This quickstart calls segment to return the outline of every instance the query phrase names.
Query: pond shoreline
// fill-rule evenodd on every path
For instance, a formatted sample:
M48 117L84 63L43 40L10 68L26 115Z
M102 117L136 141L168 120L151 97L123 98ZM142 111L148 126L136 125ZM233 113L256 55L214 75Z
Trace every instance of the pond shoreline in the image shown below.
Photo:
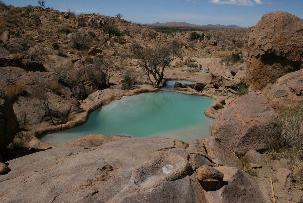
M89 95L86 99L82 101L80 106L83 111L79 113L75 114L70 117L69 121L63 124L52 126L43 126L35 127L28 133L34 136L33 138L36 142L38 141L34 139L38 139L40 143L45 144L41 140L41 138L50 133L54 133L73 128L82 125L86 123L91 113L99 108L112 102L120 100L126 96L132 96L144 93L154 92L161 91L163 88L155 88L150 85L142 85L130 90L123 90L119 88L111 88L103 90L99 90ZM205 96L214 99L214 104L210 106L206 112L204 112L205 116L209 118L214 118L211 113L206 113L211 111L212 107L221 99L217 96L203 92L197 92L196 90L189 88L176 88L171 90L167 89L167 91L171 91L179 93L188 95L201 96ZM194 83L196 81L191 81Z

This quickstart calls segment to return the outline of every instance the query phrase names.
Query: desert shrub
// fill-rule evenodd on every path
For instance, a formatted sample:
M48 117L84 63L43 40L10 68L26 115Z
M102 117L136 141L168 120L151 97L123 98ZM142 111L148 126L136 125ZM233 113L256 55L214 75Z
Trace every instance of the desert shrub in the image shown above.
M0 7L5 7L6 9L7 5L2 1L0 1Z
M167 67L169 67L174 57L174 52L177 51L173 49L171 43L167 43L156 47L143 46L139 44L133 44L131 48L134 56L138 61L138 65L143 69L151 84L156 87L160 87L162 82L163 82L164 76L164 72Z
M122 89L132 89L135 84L135 79L131 73L132 72L128 71L124 73L122 83Z
M123 17L124 16L120 13L119 13L115 16L119 19L122 19Z
M58 95L62 94L61 93L61 88L59 83L57 82L59 81L50 81L48 84L48 88L53 92Z
M103 30L103 31L111 37L116 36L122 36L123 34L114 23L110 22L108 22L104 25Z
M229 55L224 57L221 61L221 63L225 64L226 65L233 65L237 63L243 63L244 61L243 57L241 52L235 52Z
M72 18L70 17L74 17L77 15L75 13L70 10L65 13L64 14L64 18L67 19Z
M73 29L70 27L66 25L63 25L59 27L58 31L61 33L68 34L73 32Z
M88 34L90 37L95 38L97 37L96 33L93 31L89 31Z
M52 44L52 48L56 50L58 50L60 47L58 43L56 42Z
M301 135L300 129L303 124L303 103L295 107L291 107L286 109L281 110L281 115L283 126L283 136L289 146L298 146L298 147L302 146L303 142Z
M42 24L41 23L40 16L36 14L32 14L30 18L31 18L32 21L30 22L32 22L34 26L38 26Z
M8 85L6 88L6 93L7 97L11 98L13 100L17 98L19 96L26 93L27 86L23 83L21 82L17 82L11 85Z
M81 28L82 27L86 27L87 25L86 19L83 17L81 16L77 18L77 26Z
M190 40L192 41L199 40L203 40L204 38L204 33L192 32L190 34Z
M303 151L301 147L295 147L291 148L281 148L278 150L272 150L266 153L272 160L276 160L285 159L288 161L288 165L290 169L292 172L292 177L293 181L295 181L301 184L303 184L303 161L302 159L303 155Z
M230 87L232 90L236 91L238 95L244 95L248 93L249 91L248 85L244 82L242 80L240 83Z
M187 67L194 68L198 68L199 66L199 64L197 64L196 60L195 60L191 58L187 58L184 63Z
M38 0L38 5L43 8L45 8L45 1L43 0Z
M76 33L72 33L70 37L70 41L71 47L79 50L85 49L89 47L91 42L91 40L85 33L75 32Z

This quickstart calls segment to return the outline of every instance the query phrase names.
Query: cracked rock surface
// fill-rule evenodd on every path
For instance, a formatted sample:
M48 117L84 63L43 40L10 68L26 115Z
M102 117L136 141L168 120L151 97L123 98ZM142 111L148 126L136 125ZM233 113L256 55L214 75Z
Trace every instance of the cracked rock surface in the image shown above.
M215 171L225 177L227 182L219 189L223 191L220 202L239 202L236 195L225 195L225 191L234 186L228 184L230 168L211 169L222 166L209 156L208 152L213 154L209 148L210 144L202 140L196 141L186 144L176 140L165 138L154 138L142 139L125 137L120 139L116 138L109 141L99 142L101 145L92 145L88 142L78 145L74 143L19 158L8 162L10 168L15 169L0 177L0 202L7 202L217 202L218 193L209 193L205 191L198 180L196 169L204 165L211 171ZM248 189L253 184L254 189L258 192L258 187L250 177L246 174L241 176L232 175L231 181L245 184L249 182ZM250 202L251 194L242 191L240 200ZM261 193L254 191L255 199L259 202L266 202Z

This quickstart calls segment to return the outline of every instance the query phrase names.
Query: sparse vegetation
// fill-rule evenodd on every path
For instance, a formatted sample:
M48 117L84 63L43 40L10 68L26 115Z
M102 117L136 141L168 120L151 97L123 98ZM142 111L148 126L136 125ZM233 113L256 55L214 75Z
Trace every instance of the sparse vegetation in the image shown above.
M248 93L249 91L249 89L246 83L242 81L240 83L235 85L231 87L230 88L235 91L238 95L244 95Z
M229 55L224 57L221 61L221 63L225 64L225 65L229 66L233 65L237 63L243 63L244 61L243 57L241 52L234 52Z
M190 39L191 41L198 40L203 40L205 36L204 33L192 32L190 34Z
M139 44L134 44L132 47L132 51L134 55L134 56L139 62L139 66L143 69L147 76L150 82L156 87L160 87L162 82L163 82L165 68L167 68L170 64L173 59L174 53L177 50L173 47L171 43L170 44L166 44L158 47L151 47L145 46L145 47Z
M120 13L119 13L115 16L119 19L122 19L123 17L124 16Z
M38 3L39 6L43 8L45 8L45 1L43 0L39 0Z
M283 123L283 136L285 139L288 145L294 147L294 146L299 147L301 147L303 143L302 135L300 131L303 126L303 104L300 104L300 105L282 110L281 115Z
M76 32L71 34L70 37L70 41L71 47L79 50L87 49L90 46L91 40L86 34L87 33L83 33L78 31Z
M11 99L12 100L14 100L19 96L25 93L27 88L25 84L21 82L15 82L15 83L6 87L6 93L7 97Z
M131 73L132 72L129 71L125 72L123 77L122 84L122 89L132 89L135 84L135 79Z
M59 81L52 81L47 85L49 85L49 89L56 94L59 95L61 94L61 88L59 83L57 82Z
M113 22L108 22L104 25L103 29L105 33L109 35L109 37L118 36L122 36L123 34Z
M268 152L267 154L273 160L285 159L289 161L288 162L290 168L292 172L292 177L291 177L293 181L297 182L302 185L303 183L303 161L302 159L303 155L303 151L301 147L295 147L293 148L282 148L279 150L273 150Z
M52 44L52 48L56 50L58 50L60 47L60 45L56 42Z
M2 1L0 1L0 7L7 7L7 5Z
M68 34L73 32L73 30L70 26L66 25L63 25L59 27L58 30L60 33Z

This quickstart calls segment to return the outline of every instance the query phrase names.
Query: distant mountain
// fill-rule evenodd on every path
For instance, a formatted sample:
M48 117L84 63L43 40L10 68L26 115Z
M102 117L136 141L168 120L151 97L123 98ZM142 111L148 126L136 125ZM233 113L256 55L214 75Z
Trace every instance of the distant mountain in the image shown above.
M193 24L185 22L168 22L162 23L156 22L158 23L150 24L149 25L149 26L156 27L168 27L175 28L173 27L184 28L193 28L206 29L213 28L211 29L228 28L242 28L242 27L235 25L229 25L213 24L201 25Z

